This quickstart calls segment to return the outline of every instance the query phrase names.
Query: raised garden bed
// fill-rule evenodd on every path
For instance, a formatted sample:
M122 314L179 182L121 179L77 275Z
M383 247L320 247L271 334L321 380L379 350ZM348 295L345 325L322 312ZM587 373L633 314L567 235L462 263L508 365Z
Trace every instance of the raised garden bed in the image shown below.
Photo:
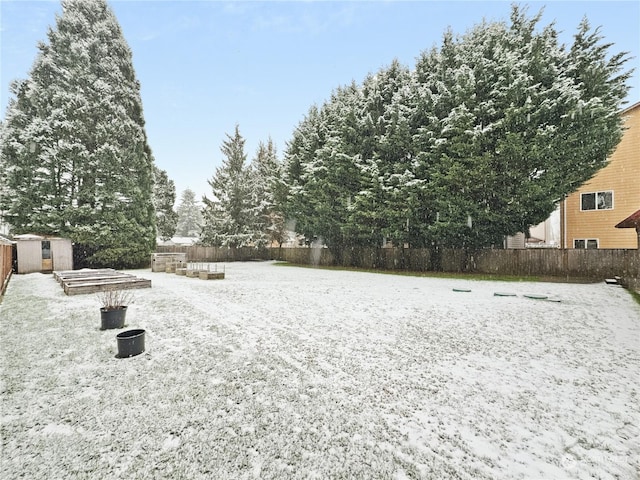
M203 280L205 280L224 279L226 273L222 272L207 272L201 271L199 274L199 278Z
M137 289L144 288L151 288L151 280L138 277L134 275L121 272L111 269L102 269L98 270L88 269L73 271L58 271L54 272L54 278L62 285L65 294L72 295L94 293L109 290Z

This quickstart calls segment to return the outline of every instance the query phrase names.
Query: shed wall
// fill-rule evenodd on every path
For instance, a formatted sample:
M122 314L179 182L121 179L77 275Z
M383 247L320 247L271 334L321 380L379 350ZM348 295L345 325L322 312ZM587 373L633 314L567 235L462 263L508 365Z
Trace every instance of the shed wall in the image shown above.
M73 270L73 251L71 239L51 239L51 245L53 264L53 270Z
M27 273L39 272L43 270L42 249L42 241L47 240L51 242L52 270L73 270L73 251L71 239L55 238L43 238L41 239L21 239L16 242L18 265L18 273L22 274Z
M42 249L41 240L20 240L16 243L18 262L18 273L27 273L38 272L42 270Z

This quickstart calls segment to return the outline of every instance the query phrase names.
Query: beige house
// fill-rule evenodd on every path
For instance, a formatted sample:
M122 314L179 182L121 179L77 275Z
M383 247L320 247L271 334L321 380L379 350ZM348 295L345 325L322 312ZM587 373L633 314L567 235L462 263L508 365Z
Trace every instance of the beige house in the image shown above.
M640 102L622 110L621 114L625 119L625 132L621 141L609 160L608 165L601 170L590 180L559 204L559 208L545 222L530 229L531 238L527 238L521 233L505 238L505 248L527 248L536 247L638 249L638 233L631 228L616 228L622 221L640 209L640 139Z
M608 165L598 172L594 177L565 199L561 204L560 223L562 248L570 248L634 249L638 248L638 237L633 228L615 228L618 224L640 208L640 101L621 112L626 128L622 140L610 158Z
M552 213L548 219L541 223L530 228L529 232L530 236L527 239L525 234L521 232L513 236L509 236L505 237L504 248L509 249L536 248L560 248L560 224L559 220L560 210L559 208Z

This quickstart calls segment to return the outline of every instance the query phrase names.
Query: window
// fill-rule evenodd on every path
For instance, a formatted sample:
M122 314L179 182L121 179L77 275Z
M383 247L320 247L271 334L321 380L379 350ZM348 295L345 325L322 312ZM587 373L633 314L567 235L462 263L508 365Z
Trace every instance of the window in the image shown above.
M42 241L41 243L42 255L42 259L44 260L51 259L51 248L50 241Z
M581 194L581 211L596 210L604 210L613 209L613 191L601 191L603 192L585 193Z
M598 247L598 240L596 239L574 239L574 248L577 249L597 249Z

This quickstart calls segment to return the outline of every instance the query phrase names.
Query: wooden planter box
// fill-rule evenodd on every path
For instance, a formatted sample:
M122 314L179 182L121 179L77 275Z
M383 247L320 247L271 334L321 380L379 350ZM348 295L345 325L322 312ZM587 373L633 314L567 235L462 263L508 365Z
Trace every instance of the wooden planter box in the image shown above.
M187 269L188 268L183 267L179 267L175 269L175 274L178 275L186 275Z
M58 271L54 272L54 276L61 284L64 290L65 294L69 295L93 293L109 290L116 290L146 288L151 288L151 280L137 277L131 274L116 271L112 269L100 269L98 270L86 269L74 271Z
M176 264L177 263L186 263L186 253L154 253L151 257L151 268L152 272L166 272L167 266L170 263Z
M203 280L222 279L224 279L224 275L225 276L224 272L215 272L201 271L199 274L199 278Z
M175 273L177 266L177 264L175 263L167 263L166 268L166 273Z

